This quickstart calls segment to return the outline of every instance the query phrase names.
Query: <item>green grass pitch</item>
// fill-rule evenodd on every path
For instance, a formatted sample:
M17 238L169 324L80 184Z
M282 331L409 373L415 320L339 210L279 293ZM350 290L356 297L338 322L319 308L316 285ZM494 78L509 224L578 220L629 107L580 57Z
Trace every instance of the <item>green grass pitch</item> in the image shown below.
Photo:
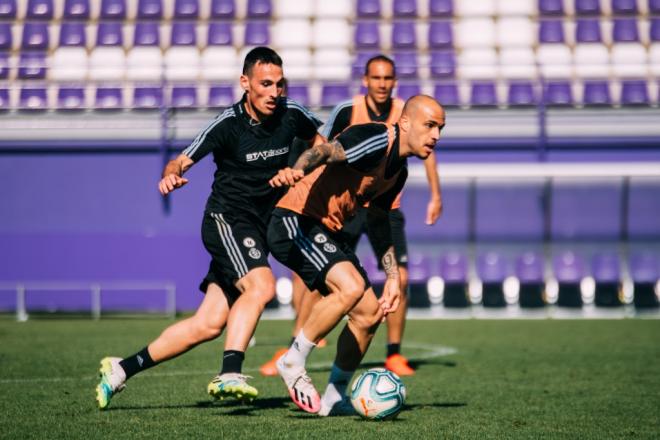
M101 412L95 407L94 394L99 359L105 355L125 356L136 352L172 321L156 319L58 320L42 319L22 323L0 320L0 438L129 439L191 438L238 439L264 438L327 439L399 439L460 438L473 439L544 438L553 439L660 438L660 320L459 320L409 321L403 351L419 366L416 376L403 379L409 391L406 407L394 422L368 422L355 417L319 418L301 412L291 403L280 379L260 377L256 368L289 339L290 323L282 321L263 321L258 328L256 346L248 350L245 366L261 396L251 405L211 401L204 389L219 367L223 340L209 342L184 355L131 379L125 391L114 398L108 410ZM319 389L324 387L333 354L337 331L329 336L330 347L316 350L309 361L314 365L312 376ZM379 365L384 354L384 331L382 327L365 360L365 367Z

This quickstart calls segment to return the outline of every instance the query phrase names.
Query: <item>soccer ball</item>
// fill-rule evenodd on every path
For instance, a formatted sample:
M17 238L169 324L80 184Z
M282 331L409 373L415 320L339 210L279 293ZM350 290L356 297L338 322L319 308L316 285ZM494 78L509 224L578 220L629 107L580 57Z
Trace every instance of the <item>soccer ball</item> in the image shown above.
M373 368L363 373L355 379L351 387L351 391L350 396L352 404L357 413L367 419L380 420L386 420L395 418L402 409L406 396L406 387L398 376L394 373L383 368Z

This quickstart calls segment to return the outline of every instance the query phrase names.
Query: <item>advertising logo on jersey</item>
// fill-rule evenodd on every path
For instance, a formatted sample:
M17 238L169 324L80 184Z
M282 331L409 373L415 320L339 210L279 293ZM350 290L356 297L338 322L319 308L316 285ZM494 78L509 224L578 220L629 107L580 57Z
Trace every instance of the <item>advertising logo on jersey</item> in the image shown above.
M273 149L256 152L246 154L246 161L249 162L260 160L260 159L265 160L272 157L288 154L289 150L288 146L277 149Z

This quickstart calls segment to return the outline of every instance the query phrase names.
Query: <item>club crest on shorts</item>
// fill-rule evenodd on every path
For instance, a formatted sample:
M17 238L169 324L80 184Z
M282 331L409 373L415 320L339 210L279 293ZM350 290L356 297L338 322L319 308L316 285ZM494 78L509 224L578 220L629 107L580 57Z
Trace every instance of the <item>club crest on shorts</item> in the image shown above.
M335 245L331 243L325 243L323 247L324 251L329 253L333 253L337 251L337 249Z
M315 235L314 240L317 243L322 244L327 242L327 238L324 234L320 233L319 233Z
M255 260L260 258L261 257L261 253L258 249L254 248L251 248L248 253L249 256Z
M246 237L243 241L243 245L248 248L251 248L255 246L256 244L256 243L254 239L250 237Z

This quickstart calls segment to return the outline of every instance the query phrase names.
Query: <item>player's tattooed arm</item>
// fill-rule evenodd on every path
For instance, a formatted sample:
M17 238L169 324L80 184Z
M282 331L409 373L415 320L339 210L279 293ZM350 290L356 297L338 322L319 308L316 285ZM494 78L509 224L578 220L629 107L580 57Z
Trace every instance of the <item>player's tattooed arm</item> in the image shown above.
M373 243L376 254L380 259L384 271L388 278L394 278L398 279L399 275L397 262L395 257L391 233L391 229L389 219L389 213L379 207L370 204L368 209L367 220L369 232L374 238Z
M305 175L308 174L319 166L325 164L342 162L346 160L345 152L341 143L336 140L321 143L310 148L300 155L293 168L295 170L302 170Z

